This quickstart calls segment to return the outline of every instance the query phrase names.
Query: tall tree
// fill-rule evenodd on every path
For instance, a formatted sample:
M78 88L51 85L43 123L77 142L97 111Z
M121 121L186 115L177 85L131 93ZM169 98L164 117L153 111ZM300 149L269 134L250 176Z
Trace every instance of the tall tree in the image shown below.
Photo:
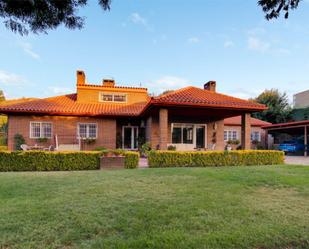
M266 14L266 19L268 20L279 17L281 12L284 12L284 17L287 19L289 16L289 11L297 8L301 0L259 0L258 3L262 8L262 9Z
M257 118L274 124L277 123L281 123L289 121L291 118L291 113L292 109L289 103L288 97L285 93L281 93L276 89L272 89L270 90L266 90L257 97L254 101L259 102L257 103L265 104L268 108L268 109L262 112L258 113L254 113L253 116Z
M23 35L28 34L30 31L34 33L46 33L48 30L57 28L60 24L70 29L82 28L84 23L84 18L77 15L78 9L87 5L88 0L0 0L0 17L4 19L5 26L15 32L17 32ZM109 10L110 8L111 0L98 0L100 6L105 10Z
M63 25L70 29L82 28L84 24L84 18L78 15L77 13L79 9L87 5L88 0L0 0L0 18L3 18L5 26L15 32L17 32L22 35L26 35L30 32L37 33L45 33L51 29L56 29L58 26ZM266 14L265 17L269 20L274 18L278 18L281 12L284 12L285 19L288 18L290 10L297 8L301 0L258 0L258 4ZM109 10L111 5L111 0L97 0L100 6L105 10Z
M4 94L2 90L0 90L0 102L3 101L5 101L6 100Z

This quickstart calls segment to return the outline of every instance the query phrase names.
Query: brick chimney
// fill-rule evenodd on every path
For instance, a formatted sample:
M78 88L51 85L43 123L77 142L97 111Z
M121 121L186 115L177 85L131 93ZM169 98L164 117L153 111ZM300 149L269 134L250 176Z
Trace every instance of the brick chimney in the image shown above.
M115 85L115 80L111 79L103 79L102 84L103 82L103 86L108 87L114 87Z
M84 71L79 70L76 72L77 78L77 85L85 85L86 83L86 77Z
M210 81L204 84L204 89L207 90L211 91L216 92L216 81Z

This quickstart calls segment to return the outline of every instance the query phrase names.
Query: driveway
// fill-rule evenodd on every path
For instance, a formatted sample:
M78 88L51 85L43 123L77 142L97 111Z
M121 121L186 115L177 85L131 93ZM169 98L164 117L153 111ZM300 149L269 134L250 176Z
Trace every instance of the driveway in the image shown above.
M285 163L288 164L301 165L305 165L309 166L309 157L299 156L286 156L285 159Z

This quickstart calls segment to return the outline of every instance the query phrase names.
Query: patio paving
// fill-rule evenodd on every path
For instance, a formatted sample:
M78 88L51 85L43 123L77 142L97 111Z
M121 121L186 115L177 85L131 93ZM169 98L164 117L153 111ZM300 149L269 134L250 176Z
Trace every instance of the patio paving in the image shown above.
M285 163L288 164L302 165L306 165L309 166L309 157L299 156L286 156L285 159Z
M148 162L147 158L141 158L139 159L139 163L138 167L141 168L148 168Z

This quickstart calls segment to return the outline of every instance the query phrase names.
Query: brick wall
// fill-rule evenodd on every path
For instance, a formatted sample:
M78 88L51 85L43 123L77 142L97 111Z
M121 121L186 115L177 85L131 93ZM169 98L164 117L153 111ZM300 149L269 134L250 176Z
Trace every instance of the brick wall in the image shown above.
M260 132L261 136L261 142L263 146L266 146L265 141L266 143L266 134L265 130L264 130L260 127L255 126L251 126L251 132L256 132L254 131ZM230 125L226 125L224 128L224 130L238 131L237 132L237 136L238 136L237 138L240 142L241 140L241 126ZM253 147L252 144L251 147Z
M52 135L53 139L50 139L46 144L40 144L44 146L55 145L54 135L58 134L58 139L59 143L76 143L77 131L77 127L78 123L97 123L97 129L98 136L94 144L89 145L87 144L83 144L83 150L89 150L93 149L98 146L102 146L111 149L116 147L116 119L103 119L88 117L76 117L54 116L14 116L10 115L8 121L8 148L13 151L14 145L14 136L18 133L22 135L25 139L27 145L39 144L38 141L30 138L30 121L37 121L52 122Z

